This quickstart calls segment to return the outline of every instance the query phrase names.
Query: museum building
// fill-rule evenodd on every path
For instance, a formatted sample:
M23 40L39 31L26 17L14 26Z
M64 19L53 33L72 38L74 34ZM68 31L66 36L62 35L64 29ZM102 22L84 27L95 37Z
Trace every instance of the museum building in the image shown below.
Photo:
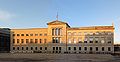
M81 27L70 27L68 23L57 20L50 22L47 23L48 27L46 28L34 28L18 29L11 29L11 37L10 52L13 53L113 53L114 51L114 25L108 26L97 26Z

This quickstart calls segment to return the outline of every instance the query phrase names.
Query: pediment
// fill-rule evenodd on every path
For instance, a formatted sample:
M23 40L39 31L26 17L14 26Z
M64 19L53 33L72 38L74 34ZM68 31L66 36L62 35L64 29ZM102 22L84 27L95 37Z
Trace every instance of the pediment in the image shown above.
M46 24L51 25L62 24L68 24L65 22L59 21L55 20L57 21L53 21Z

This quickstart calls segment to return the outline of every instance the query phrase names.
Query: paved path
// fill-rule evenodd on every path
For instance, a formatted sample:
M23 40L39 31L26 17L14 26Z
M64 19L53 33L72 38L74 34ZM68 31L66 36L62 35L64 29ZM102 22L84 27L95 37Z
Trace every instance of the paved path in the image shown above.
M120 62L120 57L118 56L114 56L107 54L36 54L38 53L32 54L19 54L21 53L17 54L19 53L15 54L5 53L0 53L0 62Z

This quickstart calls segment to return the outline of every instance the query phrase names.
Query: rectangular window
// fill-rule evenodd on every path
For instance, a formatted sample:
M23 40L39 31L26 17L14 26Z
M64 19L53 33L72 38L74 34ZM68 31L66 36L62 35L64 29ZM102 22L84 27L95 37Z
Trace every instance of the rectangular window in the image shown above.
M81 47L79 47L79 50L81 50Z
M61 50L61 47L59 47L59 50Z
M40 50L42 50L42 47L40 47Z
M84 47L85 52L87 49L87 47Z
M104 47L102 47L102 51L104 51Z
M19 43L19 39L17 39L17 43Z
M33 47L31 47L31 50L33 50Z
M76 50L76 47L74 47L74 50Z
M42 36L42 34L39 35Z
M84 41L84 43L87 43L87 41Z
M26 36L29 36L27 33Z
M22 50L24 50L24 47L22 47Z
M108 51L111 51L111 47L108 47Z
M44 39L44 43L46 43L47 39Z
M35 50L37 50L37 47L35 47Z
M24 36L24 34L21 34L21 36Z
M47 47L45 47L45 50L47 50Z
M42 43L42 39L40 39L40 43Z
M29 43L29 39L26 39L26 43Z
M12 35L15 36L15 34Z
M20 34L17 34L17 36L20 36Z
M90 47L90 51L92 51L92 47Z
M33 34L30 34L30 36L33 36Z
M55 47L53 47L53 50L55 50Z
M56 50L58 50L58 47L56 47Z
M95 43L98 43L98 41L95 41Z
M17 50L19 50L19 47L17 47Z
M28 50L28 47L26 47L26 50Z
M38 36L38 34L35 34L35 36Z
M13 39L13 43L15 43L15 39Z
M30 39L30 43L33 43L33 39Z
M96 47L96 51L98 51L98 47Z
M71 47L68 47L68 50L71 50Z
M35 39L35 43L38 43L38 39Z
M24 43L24 39L21 39L21 43Z
M54 35L54 29L52 29L52 35Z
M47 34L44 34L44 36L47 36Z
M93 41L90 41L90 43L93 43Z
M13 50L15 50L15 47L13 47Z

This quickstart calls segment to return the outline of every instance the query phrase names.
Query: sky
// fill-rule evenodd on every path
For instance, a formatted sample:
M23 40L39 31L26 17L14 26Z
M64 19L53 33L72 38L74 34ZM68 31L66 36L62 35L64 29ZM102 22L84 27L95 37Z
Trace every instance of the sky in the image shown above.
M47 24L48 22L56 20L56 16L58 11L58 18L60 21L67 22L71 27L75 27L92 26L102 26L106 25L111 26L113 22L114 23L115 31L115 43L120 43L120 0L0 0L0 27L11 28L11 29L16 28L36 28L47 27Z

